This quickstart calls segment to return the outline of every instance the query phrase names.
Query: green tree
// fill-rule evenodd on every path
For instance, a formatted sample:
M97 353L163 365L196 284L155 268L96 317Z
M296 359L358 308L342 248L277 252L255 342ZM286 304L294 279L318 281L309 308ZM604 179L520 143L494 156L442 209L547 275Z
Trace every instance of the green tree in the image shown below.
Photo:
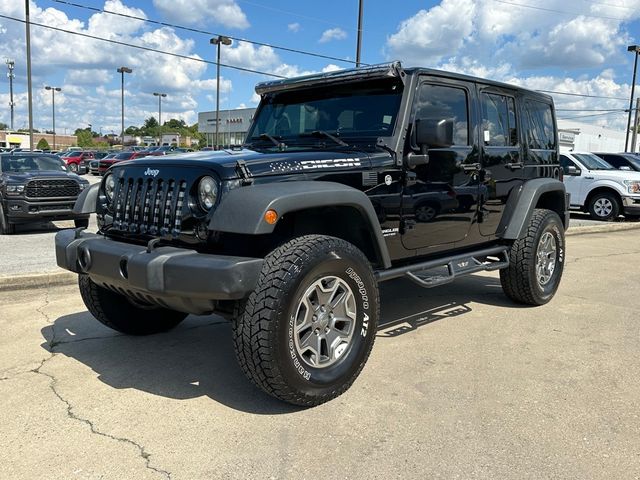
M76 129L73 135L76 135L77 139L78 146L84 148L89 148L93 146L93 137L92 132L88 129Z
M38 142L36 148L42 150L50 150L50 147L46 139L45 138L41 138Z
M7 130L9 129L9 125L5 124L7 123L0 122L0 130Z
M184 121L185 120L172 119L168 120L170 121L164 122L163 128L164 127L165 127L171 130L174 130L179 131L188 127Z
M130 126L125 129L125 134L134 136L138 136L142 133L140 133L141 129L138 127L134 126Z

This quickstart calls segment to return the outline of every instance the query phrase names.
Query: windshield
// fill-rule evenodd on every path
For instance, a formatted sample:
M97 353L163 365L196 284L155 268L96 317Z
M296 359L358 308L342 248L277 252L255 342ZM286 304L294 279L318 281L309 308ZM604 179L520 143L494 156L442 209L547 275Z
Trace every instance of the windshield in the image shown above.
M123 160L129 159L132 155L132 152L124 152L116 155L115 156L116 159Z
M43 156L26 156L12 155L10 156L3 156L1 159L1 168L2 172L21 173L37 171L67 171L65 164L57 157L51 155Z
M268 135L290 144L309 142L309 137L317 137L314 132L324 132L344 138L392 136L402 95L402 84L395 78L378 80L294 91L277 93L264 98L258 111L248 135L247 143L251 144L257 140L270 144L269 140L260 139L260 135Z
M573 156L581 162L587 169L592 170L610 170L615 169L614 167L604 160L593 154L573 154Z
M640 156L634 155L636 154L627 154L623 155L633 167L636 170L640 171Z

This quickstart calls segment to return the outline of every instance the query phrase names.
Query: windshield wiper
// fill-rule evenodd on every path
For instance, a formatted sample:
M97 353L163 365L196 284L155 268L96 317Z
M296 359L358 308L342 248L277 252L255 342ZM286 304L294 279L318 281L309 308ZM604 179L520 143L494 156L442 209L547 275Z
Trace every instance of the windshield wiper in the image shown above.
M277 147L282 151L286 149L287 145L283 142L280 141L275 137L271 135L266 133L263 133L257 136L251 137L251 140L266 140L270 141ZM249 144L249 146L253 145L254 144Z
M317 130L313 131L309 134L301 134L300 137L308 135L314 137L323 137L328 138L333 141L337 144L343 146L350 146L350 145L339 138L325 131L321 130Z

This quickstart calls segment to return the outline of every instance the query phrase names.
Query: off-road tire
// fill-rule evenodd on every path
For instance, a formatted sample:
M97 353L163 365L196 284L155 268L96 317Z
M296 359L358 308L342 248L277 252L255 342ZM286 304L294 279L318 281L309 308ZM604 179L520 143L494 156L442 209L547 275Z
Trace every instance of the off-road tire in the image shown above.
M89 219L75 219L74 222L75 227L78 228L88 228L89 224Z
M566 252L564 236L564 227L557 213L553 211L544 209L535 209L524 235L513 243L509 252L509 267L500 270L500 279L503 290L509 298L519 303L530 305L542 305L548 303L553 297L559 285L563 270ZM543 235L548 232L552 235L556 246L556 259L555 268L547 283L543 286L538 279L536 268L537 255Z
M314 406L328 401L342 394L352 385L366 363L374 342L379 314L379 302L377 285L369 262L363 253L353 245L341 239L318 235L308 235L291 240L267 255L256 287L247 300L239 304L233 325L234 345L238 362L248 378L265 392L288 403L304 406ZM311 285L329 276L343 281L352 290L356 309L353 335L347 349L329 366L314 368L302 357L294 344L294 317L302 297Z
M604 192L599 192L590 197L588 205L588 212L593 220L610 221L618 217L620 210L620 202L615 194L606 191ZM597 206L598 202L608 202L607 206L610 202L611 208L609 213L605 215L598 213Z
M11 235L15 233L15 225L10 223L4 212L2 205L0 203L0 235Z
M102 324L112 329L125 334L143 336L167 331L175 327L186 318L187 314L164 308L151 306L145 307L135 305L124 296L111 291L94 283L88 275L80 274L79 279L79 287L82 298L89 312Z

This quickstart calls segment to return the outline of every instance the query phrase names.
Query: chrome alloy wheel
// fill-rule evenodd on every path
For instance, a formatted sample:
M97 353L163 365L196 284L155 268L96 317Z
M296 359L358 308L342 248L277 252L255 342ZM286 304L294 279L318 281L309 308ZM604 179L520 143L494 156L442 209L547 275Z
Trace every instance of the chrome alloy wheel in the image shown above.
M598 198L594 203L593 209L596 214L600 217L608 217L612 213L613 209L613 205L610 199L606 198Z
M538 246L536 256L536 274L539 285L544 287L551 280L556 266L557 258L557 247L556 240L553 234L549 232L545 232L541 237Z
M314 282L303 294L294 313L295 326L293 334L295 346L298 354L308 365L314 368L326 368L336 363L347 350L351 343L356 323L356 303L354 295L348 284L340 278L333 276L326 276Z

